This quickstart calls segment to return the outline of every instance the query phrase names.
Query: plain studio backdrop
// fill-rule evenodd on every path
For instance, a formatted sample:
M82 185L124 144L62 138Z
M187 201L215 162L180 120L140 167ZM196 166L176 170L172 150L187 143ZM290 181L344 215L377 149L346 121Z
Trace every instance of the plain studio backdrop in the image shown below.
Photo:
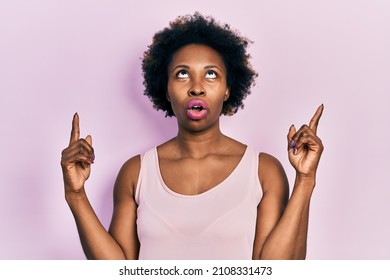
M73 113L79 112L82 137L92 134L96 153L96 160L86 187L91 203L106 228L109 224L112 212L112 191L115 178L121 166L127 159L175 136L176 123L174 118L165 118L163 113L155 111L143 92L141 58L155 33L165 27L179 15L192 14L197 11L228 24L253 41L250 50L253 64L259 75L252 93L245 101L245 108L232 117L222 117L221 125L223 132L259 150L273 154L281 161L293 186L294 172L288 161L286 136L291 123L298 127L308 122L318 106L324 102L325 108L318 131L325 147L311 204L308 245L308 259L390 259L390 177L390 101L390 0L270 1L149 1L48 1L4 1L0 1L0 132L0 259L84 259L73 217L65 201L60 163L61 152L68 144Z

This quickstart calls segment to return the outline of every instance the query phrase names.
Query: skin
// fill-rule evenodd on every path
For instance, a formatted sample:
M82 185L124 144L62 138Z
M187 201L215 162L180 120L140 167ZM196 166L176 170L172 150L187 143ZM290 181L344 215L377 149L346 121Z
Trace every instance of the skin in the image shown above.
M179 49L173 57L168 69L168 83L166 96L170 102L178 123L178 133L176 137L162 144L157 148L161 173L164 181L173 191L187 195L193 195L206 192L226 179L238 164L246 149L245 145L221 133L219 122L223 102L228 99L230 93L226 81L226 68L219 54L208 46L191 44ZM324 108L321 104L309 123L296 130L295 126L291 126L287 136L289 161L297 172L293 190L290 199L288 180L280 162L271 155L263 153L259 154L259 167L258 174L262 188L263 196L258 206L255 240L253 250L253 259L304 259L306 255L306 246L310 200L315 184L316 172L323 149L323 145L317 134L317 127ZM84 185L89 176L94 157L91 135L80 139L79 118L77 114L73 117L70 145L63 151L61 163L64 177L65 198L75 218L83 248L87 257L93 259L138 259L139 245L136 230L136 215L137 207L134 197L140 166L140 155L136 156L128 160L120 170L114 188L114 211L109 231L106 231L93 211L85 192ZM202 120L191 120L186 114L186 103L193 98L200 99L207 103L208 115Z

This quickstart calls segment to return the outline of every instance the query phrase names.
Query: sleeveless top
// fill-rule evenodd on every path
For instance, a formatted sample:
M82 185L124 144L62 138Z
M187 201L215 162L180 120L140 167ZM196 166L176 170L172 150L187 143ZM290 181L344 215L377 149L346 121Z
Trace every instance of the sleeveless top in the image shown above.
M239 163L233 171L223 182L203 193L196 195L185 195L174 192L164 183L160 170L156 146L141 156L141 166L135 195L135 199L138 206L137 211L137 231L140 244L139 259L152 259L156 260L169 259L183 259L190 260L201 259L205 260L214 259L252 259L252 253L256 227L257 213L257 207L262 196L262 191L258 176L258 153L248 147Z

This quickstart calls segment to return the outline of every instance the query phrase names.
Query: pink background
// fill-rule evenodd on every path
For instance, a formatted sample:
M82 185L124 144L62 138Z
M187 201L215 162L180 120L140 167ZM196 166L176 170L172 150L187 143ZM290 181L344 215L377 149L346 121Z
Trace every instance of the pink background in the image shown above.
M91 202L104 225L108 227L112 211L112 187L119 168L125 160L174 136L176 132L175 119L165 119L163 113L154 111L144 94L139 60L155 32L163 28L177 16L198 11L230 24L255 42L250 49L255 67L260 74L252 95L247 98L245 109L232 117L222 117L222 128L225 133L260 150L273 154L283 163L292 184L295 175L287 160L286 135L290 125L307 123L318 105L325 103L325 109L318 132L326 146L318 173L318 182L311 204L308 250L308 259L390 259L390 177L390 108L390 0L274 1L152 1L148 0L138 1L26 1L0 1L0 116L1 126L0 149L0 259L84 259L73 218L64 198L60 159L61 150L68 144L72 116L76 111L80 114L82 136L93 135L96 159L87 189Z

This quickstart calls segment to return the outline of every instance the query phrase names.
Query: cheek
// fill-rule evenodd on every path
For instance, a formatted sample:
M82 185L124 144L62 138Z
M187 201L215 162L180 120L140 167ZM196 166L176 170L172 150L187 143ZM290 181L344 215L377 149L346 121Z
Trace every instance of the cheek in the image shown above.
M176 99L175 96L176 91L177 93L177 88L173 83L169 83L169 81L167 87L166 97L169 102L172 102L172 100Z
M173 82L169 83L168 81L166 97L171 103L175 101L178 103L185 99L187 95L186 93L187 91L186 85Z
M178 111L183 105L181 104L185 101L181 100L184 98L177 94L176 95L177 91L176 91L172 88L168 87L166 95L167 100L169 101L172 109L175 113L175 114L179 112Z

